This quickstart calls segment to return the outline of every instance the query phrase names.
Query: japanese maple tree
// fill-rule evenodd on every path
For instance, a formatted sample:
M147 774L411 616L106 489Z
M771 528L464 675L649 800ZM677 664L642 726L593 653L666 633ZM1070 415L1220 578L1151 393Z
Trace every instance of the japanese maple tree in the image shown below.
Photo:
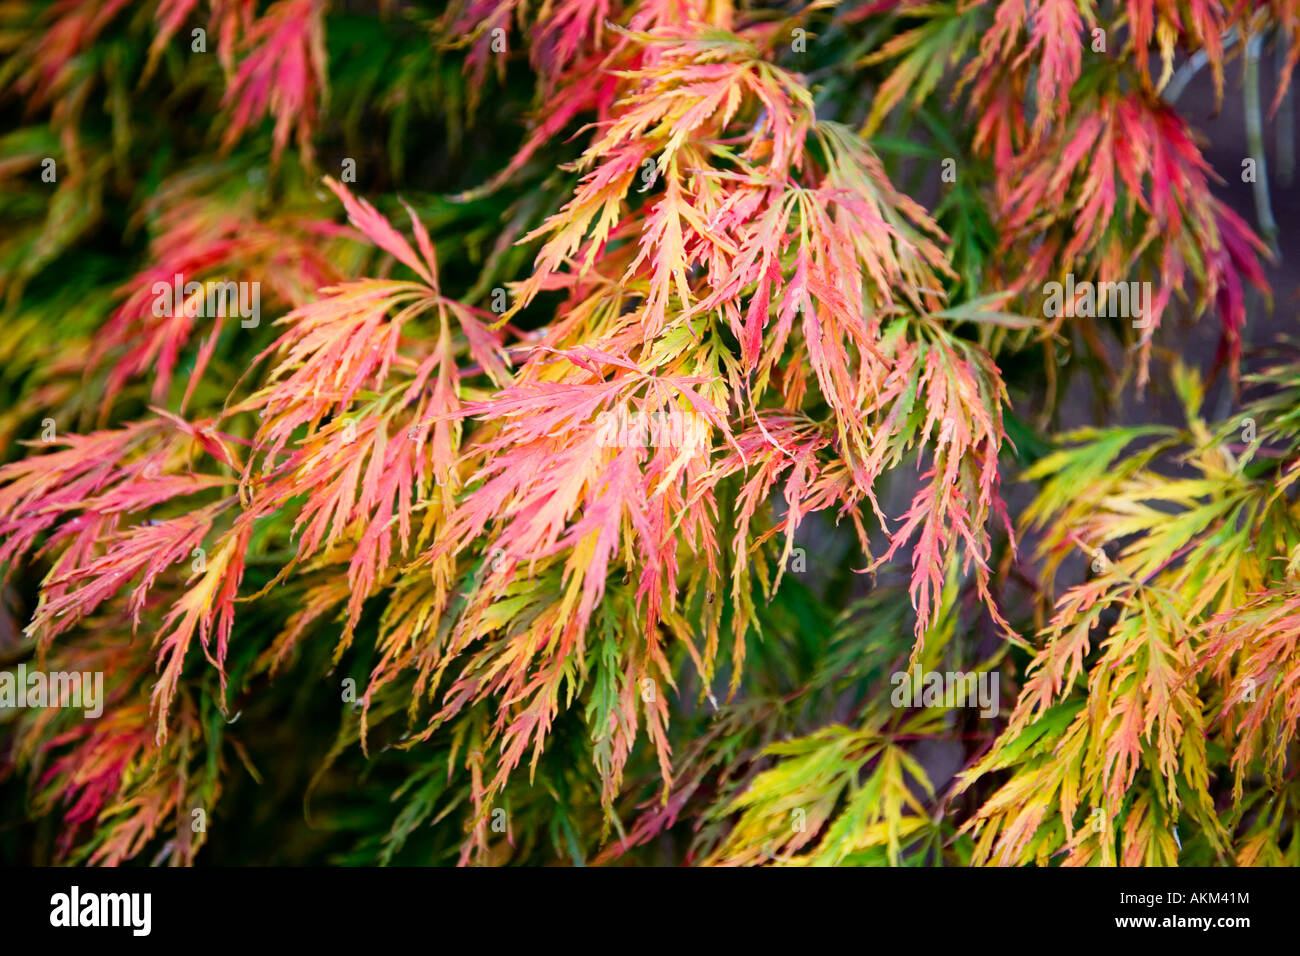
M103 714L0 700L0 805L8 818L50 818L0 838L12 859L84 862L900 864L1298 864L1300 692L1300 352L1251 333L1270 319L1279 239L1269 188L1293 160L1290 80L1300 49L1297 0L976 0L754 3L725 0L466 0L358 5L318 0L18 0L3 14L0 285L6 311L0 432L0 670L104 675ZM1005 693L983 710L941 694L899 702L893 690L926 674L980 671ZM1195 79L1209 104L1244 124L1226 167L1180 105ZM1278 133L1272 172L1263 130Z

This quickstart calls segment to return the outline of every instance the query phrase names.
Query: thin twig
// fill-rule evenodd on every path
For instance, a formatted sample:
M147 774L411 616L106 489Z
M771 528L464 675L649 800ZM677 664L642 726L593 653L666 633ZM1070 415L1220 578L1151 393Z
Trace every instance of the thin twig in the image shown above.
M1207 55L1203 49L1195 53L1189 60L1180 67L1164 90L1164 98L1172 105L1177 101L1191 80L1208 61ZM1225 33L1223 39L1223 49L1226 53L1238 39L1235 26Z
M1246 41L1243 71L1243 91L1246 131L1249 155L1255 159L1256 167L1252 188L1256 211L1256 216L1262 237L1276 253L1278 232L1272 209L1268 186L1267 166L1263 138L1259 80L1259 59L1262 43L1260 35L1253 35Z

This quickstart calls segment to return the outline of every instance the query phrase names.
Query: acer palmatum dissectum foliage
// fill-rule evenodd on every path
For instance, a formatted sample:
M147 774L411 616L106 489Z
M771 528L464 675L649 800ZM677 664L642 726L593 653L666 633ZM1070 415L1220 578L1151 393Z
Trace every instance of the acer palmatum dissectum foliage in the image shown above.
M110 669L106 719L94 726L43 710L21 723L18 753L37 781L35 809L62 814L62 853L109 864L138 856L192 862L233 774L259 778L252 749L280 708L345 707L333 746L311 748L308 722L289 723L305 770L280 767L310 795L339 781L377 807L344 859L533 859L541 844L579 860L651 858L672 834L682 858L709 864L1291 862L1297 845L1290 797L1261 806L1259 783L1288 788L1299 696L1294 661L1288 381L1285 364L1264 381L1259 414L1274 423L1235 449L1232 425L1199 418L1198 380L1177 372L1190 415L1185 434L1159 425L1078 433L1026 474L1044 483L1021 520L1040 540L1043 598L1067 550L1111 547L1095 578L1065 590L1033 656L1007 604L1021 571L1000 492L1014 425L1001 357L1043 356L1047 420L1059 399L1057 344L1077 340L1104 357L1104 326L1073 311L1038 321L1042 285L1075 272L1096 282L1150 281L1156 290L1139 330L1114 322L1138 382L1159 386L1168 367L1152 362L1178 297L1222 321L1222 356L1236 378L1250 287L1268 289L1251 227L1210 191L1215 178L1190 125L1163 97L1177 54L1202 53L1222 97L1236 36L1266 33L1283 53L1279 103L1299 47L1293 3L900 2L752 7L702 0L533 4L477 0L424 11L419 3L365 18L322 1L162 0L148 18L124 5L66 2L14 14L24 24L2 71L35 124L8 138L0 170L14 232L0 278L26 340L7 345L15 406L0 421L4 438L54 434L16 449L0 473L0 554L12 579L43 576L26 624L39 661ZM385 184L404 181L413 114L457 143L465 119L495 124L516 142L454 202L384 202ZM890 675L951 667L1001 670L1020 700L1010 714L979 717L947 704L898 707ZM42 277L69 262L122 203L149 242L111 268L81 262L75 305ZM944 148L962 165L931 214L887 173L881 152ZM207 314L201 294L158 315L155 282L257 283L267 322ZM57 142L62 172L35 216L14 176L34 173ZM853 531L824 538L822 594L798 580L820 514ZM484 116L490 99L531 84L531 121ZM917 744L960 739L964 774L943 777ZM192 96L221 113L216 130L170 113ZM1200 478L1162 477L1161 465L1183 445ZM180 92L136 112L129 84ZM345 141L340 180L317 177ZM386 127L361 137L364 101ZM57 310L64 340L43 335L45 316Z
M1187 429L1119 429L1075 435L1076 444L1037 463L1030 476L1046 478L1035 515L1067 517L1073 532L1048 538L1045 549L1084 547L1095 553L1093 580L1070 588L1058 604L1004 737L968 775L967 782L995 769L1012 768L1013 776L968 824L978 836L975 858L1002 862L1043 861L1064 849L1067 864L1114 863L1117 839L1126 865L1173 865L1185 851L1240 864L1295 862L1288 755L1300 713L1295 686L1294 581L1296 514L1288 495L1295 430L1275 414L1276 397L1246 408L1245 415L1212 427L1200 416L1201 383L1193 373L1175 369L1187 416ZM1259 813L1254 801L1243 801L1243 779L1262 775L1282 808ZM1258 384L1293 391L1294 357L1260 377ZM1157 465L1183 445L1186 477L1164 477ZM1226 805L1215 798L1216 783L1231 777L1234 800ZM1116 469L1116 456L1136 441L1147 446ZM1084 670L1094 649L1097 663Z

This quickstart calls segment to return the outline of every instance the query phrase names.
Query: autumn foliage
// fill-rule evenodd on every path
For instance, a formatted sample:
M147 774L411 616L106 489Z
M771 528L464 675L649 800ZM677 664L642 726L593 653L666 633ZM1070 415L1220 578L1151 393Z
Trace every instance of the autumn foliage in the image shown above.
M4 6L0 282L6 317L0 475L1 665L104 674L103 717L67 708L0 710L0 813L32 822L1 846L16 860L155 862L1251 865L1300 863L1300 785L1294 781L1300 697L1300 356L1291 344L1248 350L1250 325L1268 317L1275 231L1227 201L1241 166L1216 167L1171 90L1200 67L1214 105L1254 92L1265 50L1275 88L1246 120L1275 123L1300 54L1300 4L1292 0L985 0L747 3L718 0L502 0L356 5L315 0L65 0ZM950 701L891 700L899 673L995 673L1002 701L987 714ZM1069 278L1099 289L1150 285L1146 311L1131 316L1105 298L1044 310L1044 289ZM1121 398L1163 396L1173 418Z

